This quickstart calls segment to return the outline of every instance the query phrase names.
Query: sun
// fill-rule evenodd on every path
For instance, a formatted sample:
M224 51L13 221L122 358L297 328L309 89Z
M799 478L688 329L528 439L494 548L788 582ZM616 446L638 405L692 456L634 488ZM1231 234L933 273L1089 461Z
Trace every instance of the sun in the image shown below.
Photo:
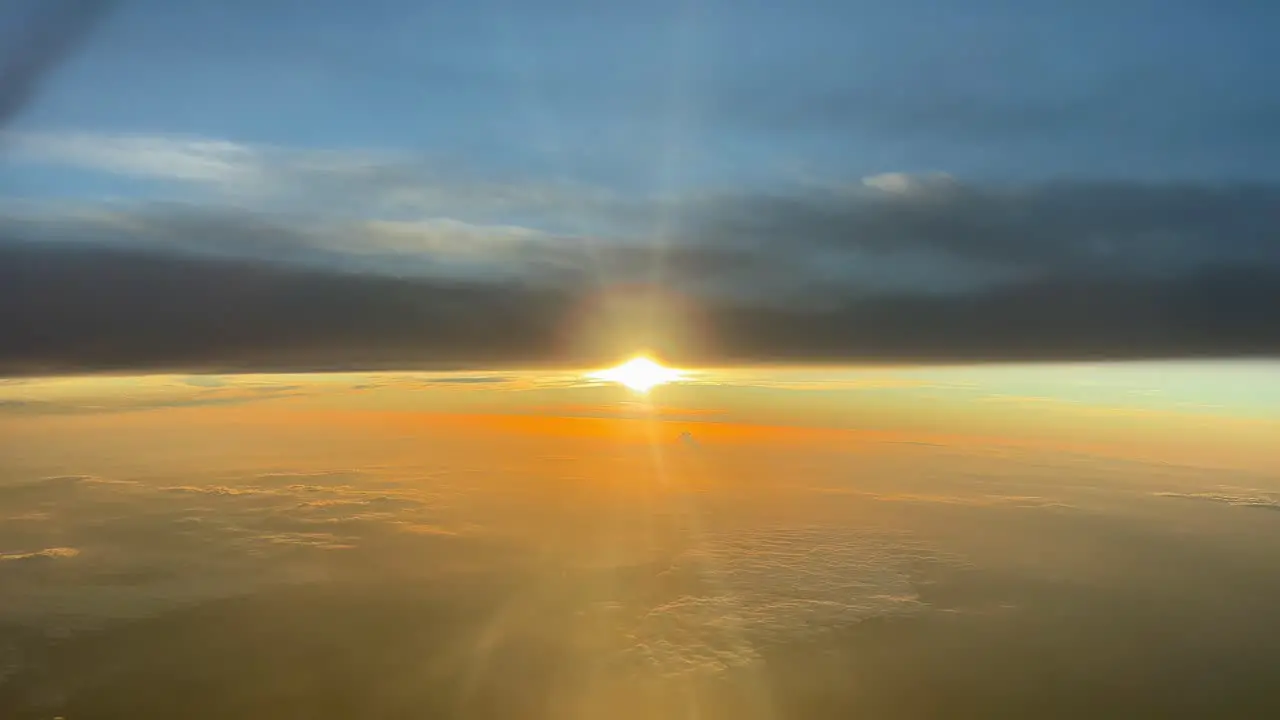
M615 382L637 392L644 393L656 386L678 380L683 376L681 372L664 366L647 357L636 357L616 367L592 373L588 377Z

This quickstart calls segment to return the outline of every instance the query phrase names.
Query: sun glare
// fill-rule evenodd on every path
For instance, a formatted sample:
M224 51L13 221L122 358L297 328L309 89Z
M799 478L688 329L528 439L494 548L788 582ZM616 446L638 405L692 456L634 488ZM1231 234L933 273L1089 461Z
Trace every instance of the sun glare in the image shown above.
M666 367L646 357L636 357L616 367L592 373L590 377L619 383L634 391L643 393L658 385L678 380L683 376L679 371Z

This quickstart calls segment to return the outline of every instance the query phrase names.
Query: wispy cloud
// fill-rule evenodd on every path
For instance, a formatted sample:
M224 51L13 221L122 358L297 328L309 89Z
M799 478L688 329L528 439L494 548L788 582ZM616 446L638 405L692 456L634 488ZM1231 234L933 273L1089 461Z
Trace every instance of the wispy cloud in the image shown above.
M142 134L114 134L48 131L44 132L8 132L3 137L15 160L38 164L48 164L130 178L189 186L222 196L248 202L295 198L314 192L318 210L335 199L333 193L345 187L349 194L342 207L370 208L369 202L407 187L419 187L428 183L426 167L396 153L357 149L336 151L292 148L189 135Z
M961 383L949 383L938 380L927 380L898 377L874 377L843 379L788 379L784 377L776 379L766 377L750 378L739 378L732 375L727 375L722 378L707 380L715 384L800 390L877 390L930 389L968 387Z
M662 574L665 585L687 590L647 610L627 633L635 639L627 654L668 675L717 674L760 662L762 648L778 642L841 629L873 616L914 614L926 609L913 584L913 567L925 562L954 562L901 536L823 526L769 527L717 537L675 558Z
M172 197L258 210L297 211L329 218L383 219L388 224L374 227L372 232L412 232L416 221L400 222L405 218L462 218L486 225L495 216L512 213L535 216L556 226L582 228L605 207L617 207L618 201L609 191L589 186L506 177L494 178L479 176L472 170L410 152L372 148L313 149L254 143L214 137L146 133L116 134L74 131L9 132L0 136L13 160L150 182L148 195L164 197L163 189L168 185Z
M1192 492L1160 492L1155 495L1161 497L1217 503L1233 506L1272 510L1280 510L1280 494L1244 489L1225 489L1218 491Z
M529 408L528 412L539 414L596 417L651 417L673 419L685 418L706 419L727 416L727 410L714 408L682 407L660 404L633 402L620 402L609 404L571 404L545 405Z
M0 562L15 561L22 561L67 558L72 558L79 555L80 551L74 548L64 547L53 547L29 552L5 553L0 553Z
M429 377L422 379L422 384L429 385L498 385L509 384L519 379L513 376L497 375L482 375L480 376L449 376Z
M1031 406L1050 405L1066 405L1073 406L1078 405L1079 401L1069 399L1044 396L1018 395L992 394L977 398L978 402L1007 405L1027 405Z
M172 382L162 378L134 378L123 388L107 383L81 382L73 385L55 380L44 380L0 389L0 413L25 414L68 414L142 411L175 408L246 404L322 393L342 389L313 384L309 385L280 381L257 382L210 377L186 378Z
M88 476L50 477L0 484L0 607L4 618L46 616L51 610L81 614L87 622L96 617L147 612L180 600L194 600L242 592L263 584L325 578L329 570L349 561L333 553L363 553L364 561L388 553L387 563L400 554L421 552L432 543L463 538L476 530L451 513L443 482L430 486L381 478L367 471L341 471L229 476L205 483L169 484L163 479L145 482ZM23 572L35 562L42 566L39 575ZM414 568L406 567L403 576L412 576Z
M952 505L970 507L1020 509L1037 508L1070 509L1072 505L1060 499L1035 495L1011 495L976 493L960 495L911 493L881 493L849 488L819 488L814 491L827 494L856 496L882 502L931 504Z
M259 149L230 141L189 137L142 135L105 135L85 133L7 133L4 140L18 160L67 165L78 168L141 178L197 183L230 188L260 185L270 173L270 167Z

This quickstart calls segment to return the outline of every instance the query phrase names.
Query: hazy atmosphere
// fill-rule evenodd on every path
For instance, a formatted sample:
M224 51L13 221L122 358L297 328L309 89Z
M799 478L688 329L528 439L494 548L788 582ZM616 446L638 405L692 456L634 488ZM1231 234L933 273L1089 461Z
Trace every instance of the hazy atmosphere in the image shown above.
M1280 9L1262 1L876 2L579 1L22 0L0 4L0 717L33 720L440 718L650 719L1280 717L1280 575L1280 93L1272 83Z
M640 394L578 373L195 376L10 381L0 386L0 577L5 663L0 706L31 716L104 717L788 717L1131 716L1259 715L1276 702L1268 688L1280 639L1270 620L1280 589L1269 567L1280 548L1279 382L1271 365L1159 365L703 372Z

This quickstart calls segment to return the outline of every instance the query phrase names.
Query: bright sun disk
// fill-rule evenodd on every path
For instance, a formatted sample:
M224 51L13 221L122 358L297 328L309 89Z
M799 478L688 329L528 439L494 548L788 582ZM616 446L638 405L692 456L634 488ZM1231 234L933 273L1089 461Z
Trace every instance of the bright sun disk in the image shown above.
M636 357L616 367L592 373L590 377L619 383L634 391L643 393L658 385L678 380L683 376L679 371L666 367L646 357Z

